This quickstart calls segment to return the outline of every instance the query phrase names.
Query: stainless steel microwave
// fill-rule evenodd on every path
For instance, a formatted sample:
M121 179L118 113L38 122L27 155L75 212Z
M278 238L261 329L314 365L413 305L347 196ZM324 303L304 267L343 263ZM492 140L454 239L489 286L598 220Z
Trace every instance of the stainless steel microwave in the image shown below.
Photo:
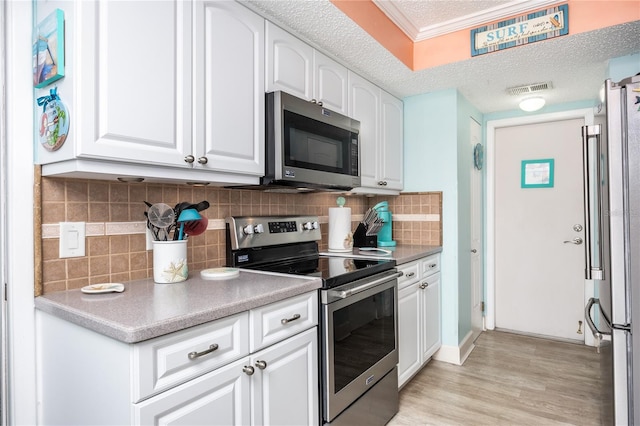
M359 142L360 122L325 108L320 104L307 101L281 91L266 93L266 122L265 177L261 179L263 185L320 190L349 190L360 185Z

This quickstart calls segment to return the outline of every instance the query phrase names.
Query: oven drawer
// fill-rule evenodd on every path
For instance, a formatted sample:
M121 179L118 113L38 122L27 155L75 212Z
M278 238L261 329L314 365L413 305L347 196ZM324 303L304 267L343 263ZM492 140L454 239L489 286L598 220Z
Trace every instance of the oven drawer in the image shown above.
M252 353L260 349L285 339L318 324L317 306L318 302L318 293L316 291L297 296L259 308L254 309L250 311L250 349Z
M138 378L134 383L138 383L133 396L134 402L138 401L208 372L248 354L249 350L247 336L249 328L249 313L245 312L178 332L156 338L134 345Z
M432 275L440 271L440 254L435 254L424 259L420 261L422 272L422 277L427 277Z

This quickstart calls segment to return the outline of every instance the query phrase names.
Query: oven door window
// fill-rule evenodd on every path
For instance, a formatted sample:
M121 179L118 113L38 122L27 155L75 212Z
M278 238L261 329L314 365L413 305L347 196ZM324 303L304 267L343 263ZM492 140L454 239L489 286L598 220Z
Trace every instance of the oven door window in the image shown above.
M284 161L286 166L328 172L357 176L357 159L352 159L354 151L357 158L357 136L350 131L284 110ZM355 174L352 164L356 163Z
M332 317L334 356L334 394L338 392L395 349L396 345L395 326L395 293L392 287L334 311Z

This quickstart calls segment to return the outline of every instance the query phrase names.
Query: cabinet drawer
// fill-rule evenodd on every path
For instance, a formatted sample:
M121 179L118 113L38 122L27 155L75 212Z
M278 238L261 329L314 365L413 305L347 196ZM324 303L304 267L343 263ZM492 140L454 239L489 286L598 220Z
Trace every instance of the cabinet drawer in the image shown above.
M250 311L250 351L253 352L289 337L314 326L318 323L317 305L318 301L318 293L314 291L265 306Z
M436 254L428 257L421 261L422 269L422 276L427 277L440 271L440 255Z
M399 290L404 288L417 280L421 277L419 269L420 263L417 261L406 263L407 264L398 265L397 268L398 270L403 272L402 276L398 278L398 288Z
M246 312L194 327L134 345L134 375L138 375L134 381L133 402L137 402L149 396L187 381L244 356L249 353L249 344L247 337L249 330L249 314Z

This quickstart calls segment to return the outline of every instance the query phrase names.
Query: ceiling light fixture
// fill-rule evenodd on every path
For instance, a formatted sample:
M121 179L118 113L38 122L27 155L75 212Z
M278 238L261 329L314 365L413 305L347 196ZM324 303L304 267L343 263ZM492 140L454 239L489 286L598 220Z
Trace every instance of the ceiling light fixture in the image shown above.
M519 104L520 109L527 112L531 112L536 111L542 108L545 104L545 99L541 97L533 97L522 100Z

